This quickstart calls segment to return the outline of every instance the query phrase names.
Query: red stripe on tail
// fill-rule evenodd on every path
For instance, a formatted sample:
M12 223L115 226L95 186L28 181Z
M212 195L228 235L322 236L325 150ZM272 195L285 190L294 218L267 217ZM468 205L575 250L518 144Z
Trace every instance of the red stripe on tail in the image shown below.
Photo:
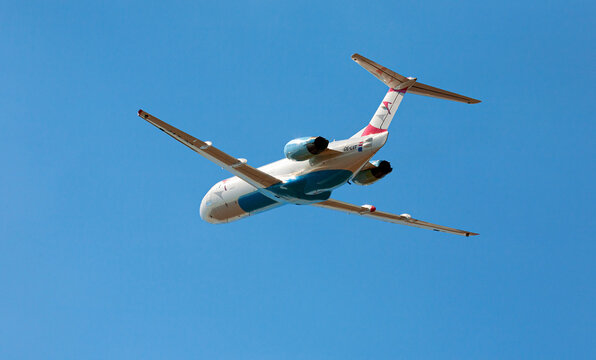
M387 132L387 129L381 129L368 124L366 128L364 130L361 136L364 136L372 134L376 134L380 133Z

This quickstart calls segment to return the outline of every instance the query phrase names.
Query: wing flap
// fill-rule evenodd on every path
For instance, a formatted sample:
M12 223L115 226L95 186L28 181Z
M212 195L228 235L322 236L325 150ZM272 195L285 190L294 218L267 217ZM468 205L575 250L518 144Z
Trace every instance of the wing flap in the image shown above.
M145 120L160 129L173 138L209 160L219 165L250 184L258 188L265 188L280 182L280 180L247 164L241 160L230 155L212 146L210 142L204 142L164 122L152 115L140 109L138 115Z
M457 235L468 236L479 235L476 233L452 228L415 219L408 216L400 215L374 210L371 211L370 207L360 206L337 200L330 199L319 203L314 203L312 205L329 209L341 211L352 214L355 214L391 223L399 224L448 233Z

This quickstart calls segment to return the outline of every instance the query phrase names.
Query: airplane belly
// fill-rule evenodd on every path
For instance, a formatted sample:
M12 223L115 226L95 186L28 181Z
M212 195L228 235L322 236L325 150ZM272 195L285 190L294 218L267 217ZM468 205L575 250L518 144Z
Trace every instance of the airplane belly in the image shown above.
M320 170L292 177L279 184L260 190L271 199L283 199L283 201L296 204L309 204L324 201L328 199L332 190L345 183L353 175L352 171L340 169L328 169L324 170Z
M237 203L233 203L229 204L225 203L223 204L219 204L211 208L207 216L202 219L212 223L225 223L236 220L249 215L240 208Z

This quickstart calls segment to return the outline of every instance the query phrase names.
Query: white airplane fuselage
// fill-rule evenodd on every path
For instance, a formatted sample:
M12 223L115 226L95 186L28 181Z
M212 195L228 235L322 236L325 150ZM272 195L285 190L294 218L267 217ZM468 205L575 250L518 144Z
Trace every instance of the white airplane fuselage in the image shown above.
M405 94L410 93L475 105L479 100L417 82L417 78L403 76L358 54L354 54L351 58L389 88L368 124L348 139L330 142L322 137L303 137L290 140L284 147L285 158L269 164L256 168L247 163L245 159L235 157L214 146L211 142L198 139L142 110L137 111L139 116L200 155L235 175L215 184L203 198L200 207L200 215L203 220L212 223L227 223L287 204L307 205L344 212L387 222L465 236L479 235L472 232L427 222L413 217L407 213L398 214L378 210L371 204L357 205L330 198L332 191L350 181L358 185L371 185L393 171L389 161L369 161L386 144L389 127Z
M334 189L345 184L351 179L367 164L374 154L382 148L387 141L388 131L338 141L330 142L326 151L321 154L304 161L296 161L285 158L258 168L262 171L280 179L281 183L265 188L258 189L238 177L232 177L216 183L206 194L202 200L200 207L200 215L203 220L212 223L225 223L239 219L286 204L310 204L327 200Z

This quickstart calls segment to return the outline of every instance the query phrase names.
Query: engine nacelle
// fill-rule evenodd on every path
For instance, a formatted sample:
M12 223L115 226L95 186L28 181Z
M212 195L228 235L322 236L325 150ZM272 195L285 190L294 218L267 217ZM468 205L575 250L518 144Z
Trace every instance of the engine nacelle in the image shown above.
M297 161L303 161L308 159L326 150L329 142L326 138L320 137L307 137L299 138L292 140L285 145L284 149L284 153L286 158Z
M359 172L353 177L353 182L359 185L369 185L379 180L392 171L392 169L389 162L384 160L382 161L377 160L370 163L375 167L373 167Z

